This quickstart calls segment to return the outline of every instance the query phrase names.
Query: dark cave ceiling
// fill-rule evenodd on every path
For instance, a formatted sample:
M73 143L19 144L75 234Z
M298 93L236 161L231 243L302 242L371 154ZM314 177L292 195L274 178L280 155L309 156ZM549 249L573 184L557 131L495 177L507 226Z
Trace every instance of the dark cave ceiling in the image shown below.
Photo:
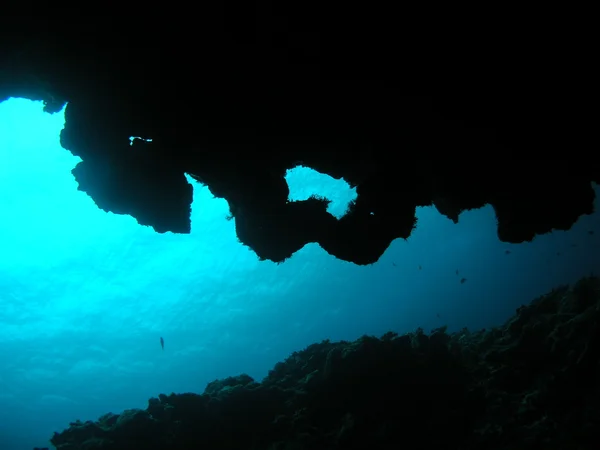
M591 183L600 181L599 163L585 155L576 139L579 125L566 98L537 96L497 74L473 80L450 75L447 57L427 66L430 76L415 83L400 42L368 39L319 19L319 23L265 4L231 14L220 9L168 26L148 21L110 21L97 18L55 22L45 19L14 20L0 31L0 101L12 96L45 101L47 112L58 112L67 102L65 127L60 137L63 147L83 160L72 170L81 190L90 195L101 210L134 216L140 224L152 226L157 232L189 233L192 191L184 172L207 185L214 195L227 200L235 220L237 237L261 258L280 262L313 241L335 257L358 264L375 263L394 239L408 238L414 226L416 206L435 205L440 212L456 222L461 211L491 204L497 215L499 240L517 244L554 229L568 230L581 215L592 213L594 194ZM326 211L327 203L319 199L289 202L285 171L299 164L347 181L357 189L357 200L340 221ZM151 138L152 142L137 140L130 146L130 135Z

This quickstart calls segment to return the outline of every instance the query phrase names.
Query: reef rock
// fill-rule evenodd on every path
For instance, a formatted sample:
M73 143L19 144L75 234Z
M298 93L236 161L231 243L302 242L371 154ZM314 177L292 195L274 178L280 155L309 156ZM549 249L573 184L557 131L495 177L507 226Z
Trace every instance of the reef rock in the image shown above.
M402 59L419 38L383 35L385 29L404 29L393 13L394 23L383 24L386 15L377 9L375 25L367 25L368 7L362 4L358 16L341 19L339 9L300 10L277 2L247 2L232 9L206 3L189 18L162 5L155 19L122 17L119 13L107 15L10 17L5 20L0 34L0 101L12 96L44 101L47 112L58 112L67 102L65 127L60 138L64 148L83 160L72 171L80 187L102 210L134 216L140 224L152 226L157 232L189 233L192 192L184 173L207 185L215 196L227 199L239 239L263 259L281 262L312 241L335 257L358 264L375 263L394 239L408 237L415 225L415 207L432 205L455 222L462 211L490 204L496 211L499 239L516 244L555 229L568 230L582 214L591 214L594 197L591 181L600 182L600 161L590 150L584 132L593 129L570 89L581 80L541 84L551 71L529 84L500 69L499 54L487 45L476 53L473 76L451 76L457 64L455 49L426 68ZM312 200L289 202L285 172L299 163L354 185L359 197L340 221L326 211L326 203ZM436 77L420 83L409 73L416 67ZM557 91L562 84L570 90L566 96ZM495 55L487 67L482 55ZM444 41L455 30L440 33ZM527 72L520 65L515 73ZM542 88L535 95L532 85ZM519 60L511 51L510 60Z
M210 449L215 450L321 450L408 449L468 450L597 449L600 413L600 278L583 278L572 287L561 287L518 309L515 315L501 327L473 332L466 329L451 334L441 327L428 334L420 329L405 335L389 332L380 338L365 336L353 342L322 342L295 353L276 365L260 383L245 374L209 383L203 394L163 394L151 399L146 410L128 410L120 414L107 414L95 422L76 422L50 440L58 450Z

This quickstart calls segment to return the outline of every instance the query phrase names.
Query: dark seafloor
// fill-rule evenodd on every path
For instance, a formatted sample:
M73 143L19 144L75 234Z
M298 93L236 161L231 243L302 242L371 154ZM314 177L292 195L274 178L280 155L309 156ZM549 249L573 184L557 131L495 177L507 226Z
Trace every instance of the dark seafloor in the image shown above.
M575 285L559 287L521 307L503 326L486 330L465 330L449 334L442 327L427 334L420 330L400 336L391 331L380 337L365 336L353 342L323 342L313 344L276 364L261 383L244 374L210 382L203 393L163 394L150 399L146 410L130 409L119 414L107 413L96 421L74 422L65 430L54 435L50 442L60 450L208 449L223 450L429 449L491 450L552 449L590 450L600 448L600 278L591 276L579 280Z

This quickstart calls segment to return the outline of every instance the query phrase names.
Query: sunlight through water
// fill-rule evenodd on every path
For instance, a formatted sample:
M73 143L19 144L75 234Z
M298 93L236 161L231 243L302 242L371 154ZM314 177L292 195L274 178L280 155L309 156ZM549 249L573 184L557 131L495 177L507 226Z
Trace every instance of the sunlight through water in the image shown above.
M450 329L487 327L502 323L518 306L559 284L573 281L600 265L600 250L597 239L587 231L599 227L597 214L581 218L571 231L548 234L528 243L513 246L497 240L493 209L489 206L462 214L457 225L431 207L418 209L418 227L409 239L395 241L375 265L359 266L333 258L315 244L308 245L283 264L260 262L255 254L237 241L234 221L227 221L229 210L226 200L213 198L206 187L187 177L194 190L191 235L159 234L128 216L103 212L78 186L70 171L81 160L60 147L59 135L64 123L64 111L51 115L42 112L42 103L12 98L0 105L0 319L2 355L0 366L0 449L18 441L22 448L47 445L47 438L76 419L93 420L106 412L146 406L147 398L170 392L202 392L208 381L245 372L260 380L274 364L296 350L323 339L354 339L363 334L381 335L390 329L403 333L420 326L429 329L448 323ZM291 201L318 195L331 199L330 212L340 218L356 194L346 183L298 166L287 173ZM159 338L164 336L165 348L162 352Z

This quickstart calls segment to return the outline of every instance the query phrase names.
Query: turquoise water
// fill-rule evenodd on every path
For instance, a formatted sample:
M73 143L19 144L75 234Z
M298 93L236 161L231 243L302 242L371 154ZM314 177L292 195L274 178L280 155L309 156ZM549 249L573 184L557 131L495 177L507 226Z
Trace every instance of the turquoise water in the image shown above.
M568 232L557 232L520 245L500 243L496 236L494 212L490 206L462 214L457 226L432 208L418 209L418 227L408 241L395 241L377 264L361 267L335 259L315 245L307 246L282 265L260 260L237 240L225 200L213 198L207 188L189 179L194 188L191 235L158 234L131 218L103 212L78 188L70 172L79 160L59 146L59 134L64 122L64 113L44 114L40 102L12 99L0 104L0 347L0 449L7 450L46 446L53 431L67 428L69 421L95 419L106 412L146 406L147 398L170 392L202 392L206 384L215 379L244 372L260 380L279 359L320 339L354 339L363 334L380 335L389 330L405 332L420 326L427 329L447 324L452 331L465 326L476 329L502 323L520 305L560 284L570 282L600 267L600 215L585 216ZM316 194L332 199L331 212L341 216L354 194L345 183L304 168L296 168L287 174L293 200Z

